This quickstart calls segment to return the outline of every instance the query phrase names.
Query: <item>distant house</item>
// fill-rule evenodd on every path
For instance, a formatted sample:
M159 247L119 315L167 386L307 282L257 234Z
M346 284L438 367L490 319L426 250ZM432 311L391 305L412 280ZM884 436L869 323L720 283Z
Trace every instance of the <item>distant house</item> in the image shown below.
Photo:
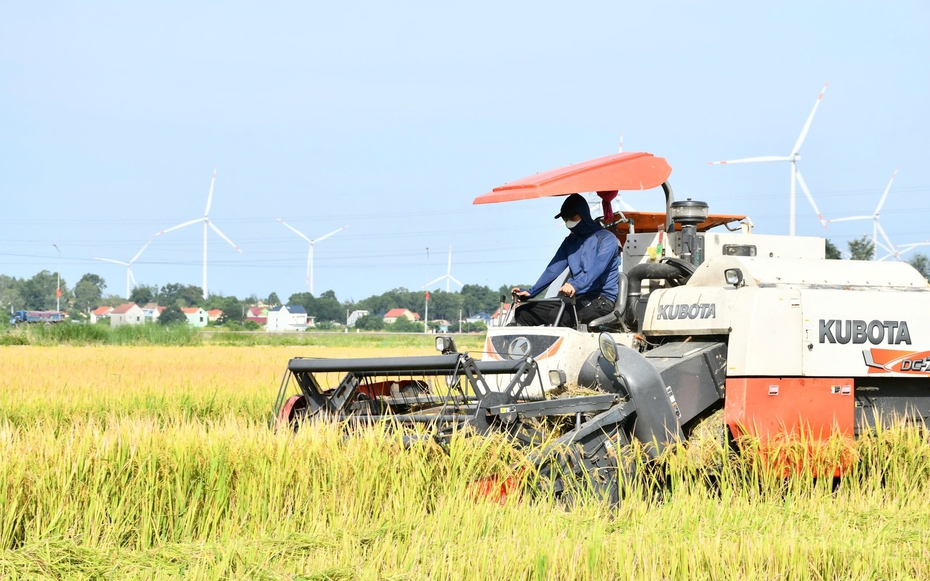
M347 320L347 327L354 327L357 321L360 317L369 315L370 314L368 310L356 310L351 312Z
M162 311L167 307L159 306L155 303L148 303L141 307L145 318L145 322L157 322L158 318Z
M492 319L491 315L485 312L481 312L467 318L466 321L471 323L476 322L481 322L489 326Z
M224 314L222 310L218 309L213 309L207 312L208 318L210 322L216 322Z
M250 307L246 313L246 320L254 322L261 325L265 325L267 321L269 309L264 306L258 306L254 307Z
M308 327L307 314L303 306L297 305L281 305L268 310L266 328L267 331L293 331L304 330Z
M107 306L101 306L91 311L90 316L90 323L94 324L100 319L109 317L113 310L113 307Z
M195 327L205 327L208 322L208 315L202 308L197 307L193 308L181 308L182 312L187 316L189 325Z
M145 322L145 317L141 308L136 303L126 303L112 310L110 314L110 323L111 327L115 327L128 324L131 325L141 324Z
M491 316L490 322L489 326L497 326L500 319L499 318L503 311L503 320L505 321L510 312L511 304L509 303L503 303L502 308L498 308Z
M419 314L404 308L396 308L388 311L384 314L384 320L385 324L390 324L395 322L400 317L405 317L411 321L419 321L421 318Z

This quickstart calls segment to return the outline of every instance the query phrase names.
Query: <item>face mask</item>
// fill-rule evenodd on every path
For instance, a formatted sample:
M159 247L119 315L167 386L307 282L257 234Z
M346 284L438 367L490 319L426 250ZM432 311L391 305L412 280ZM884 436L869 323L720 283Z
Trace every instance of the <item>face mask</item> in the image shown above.
M568 229L572 229L580 223L580 220L571 221L565 220L565 224Z

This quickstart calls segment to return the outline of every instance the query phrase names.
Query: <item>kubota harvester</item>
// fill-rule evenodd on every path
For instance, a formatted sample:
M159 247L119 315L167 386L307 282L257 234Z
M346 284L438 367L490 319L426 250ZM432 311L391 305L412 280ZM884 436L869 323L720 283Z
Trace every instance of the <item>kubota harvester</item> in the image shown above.
M603 225L619 238L621 249L620 293L613 313L574 328L509 326L513 309L489 329L481 359L457 352L451 337L436 337L438 356L355 359L291 359L274 409L278 425L296 425L313 417L361 423L388 419L443 442L450 433L508 433L521 445L563 450L559 455L537 454L541 468L586 479L606 491L615 491L623 475L621 456L624 447L637 440L648 455L656 458L668 445L689 439L696 426L722 408L728 434L736 441L748 433L764 442L798 436L816 442L837 436L852 438L886 420L927 424L930 410L930 285L913 267L900 262L826 260L824 238L754 234L746 216L710 214L706 203L689 199L676 201L668 179L672 169L664 159L646 153L621 153L538 174L500 187L474 201L478 204L592 192L604 199ZM608 205L619 190L661 190L666 211L613 213ZM572 299L558 295L559 278L541 300L556 301L561 309L575 309Z

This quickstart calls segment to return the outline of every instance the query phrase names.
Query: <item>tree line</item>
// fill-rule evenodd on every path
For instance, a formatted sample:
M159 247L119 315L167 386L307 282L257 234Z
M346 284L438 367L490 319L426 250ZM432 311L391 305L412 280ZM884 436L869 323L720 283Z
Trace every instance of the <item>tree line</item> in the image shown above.
M211 294L204 300L201 286L174 283L163 285L138 285L132 291L128 300L119 295L108 293L105 278L93 273L86 273L72 288L66 279L61 278L61 308L74 319L86 318L90 311L102 305L115 307L130 302L143 306L151 302L166 307L200 307L206 310L221 309L228 321L244 321L250 307L261 303L269 307L285 304L301 306L323 326L330 322L345 324L348 314L355 310L367 310L373 317L395 308L406 308L425 317L425 292L398 288L357 301L339 299L331 289L317 296L307 292L296 293L289 296L285 303L274 291L267 297L250 296L242 298L234 296ZM429 320L444 319L458 324L460 314L463 319L485 312L490 314L499 308L501 295L509 295L510 286L505 285L496 291L480 285L465 285L460 291L448 292L437 290L430 292ZM56 290L58 281L55 273L44 270L27 279L0 275L0 308L6 311L17 310L54 310L56 306ZM378 324L367 321L372 327Z
M121 296L108 293L105 278L93 273L86 273L72 288L63 277L60 282L62 295L60 301L62 308L77 320L86 317L90 310L102 305L115 306L130 302L142 305L153 303L168 307L201 307L206 310L221 309L229 321L243 321L250 306L262 303L271 307L283 304L300 305L323 326L330 322L345 324L347 316L353 310L367 310L371 314L359 323L360 328L379 329L384 322L377 316L393 308L406 308L425 317L425 292L398 288L357 301L339 299L331 289L317 296L307 292L291 294L285 303L274 292L263 298L252 295L244 298L212 294L204 300L201 286L174 283L163 285L138 285L132 291L128 301ZM483 312L491 314L498 309L502 296L508 297L511 286L527 287L527 284L501 286L497 291L481 285L464 285L460 291L449 292L437 290L430 291L429 320L444 319L457 326L458 322ZM44 270L27 279L0 275L0 310L55 310L57 278L55 273ZM875 244L866 236L847 242L849 256L844 256L838 247L827 239L825 252L828 259L871 260ZM907 261L926 278L930 279L930 259L921 253Z

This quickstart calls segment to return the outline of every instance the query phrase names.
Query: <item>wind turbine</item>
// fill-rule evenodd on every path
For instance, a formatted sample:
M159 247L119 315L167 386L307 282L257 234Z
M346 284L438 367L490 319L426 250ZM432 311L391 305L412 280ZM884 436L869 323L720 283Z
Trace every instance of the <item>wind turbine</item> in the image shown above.
M865 216L865 215L847 217L829 220L827 222L836 222L866 220L871 220L873 223L873 231L872 235L873 247L873 254L872 259L877 261L878 247L878 234L881 233L882 237L887 244L887 249L892 255L899 256L896 247L892 243L879 222L880 212L885 202L897 173L898 168L896 168L875 210L872 215Z
M450 292L450 282L454 282L460 286L465 286L461 282L454 278L451 274L452 252L452 248L450 245L448 258L447 273L429 282L420 288L426 288L444 279L446 280L446 292Z
M95 260L112 263L119 264L127 267L126 285L126 298L129 299L131 294L131 286L137 286L137 284L131 269L131 264L138 259L147 247L151 244L152 240L149 240L136 254L134 257L127 262L111 259L94 257L93 259Z
M826 230L826 222L822 216L800 172L797 168L796 162L801 159L799 151L806 137L815 114L825 92L828 83L825 84L789 156L764 156L723 161L710 162L709 165L718 165L740 163L789 161L791 169L791 178L789 211L790 217L789 234L794 237L796 230L796 183L800 185L807 198L818 217L821 224Z
M314 256L314 247L315 243L323 240L334 235L350 226L346 225L336 230L312 240L304 234L285 222L279 218L275 218L286 227L301 237L309 243L306 280L311 296L313 293L313 288L314 276L313 272Z
M209 213L212 202L213 193L216 174L216 168L214 169L212 177L204 217L188 221L178 225L159 232L154 235L157 236L176 230L199 223L203 222L203 238L204 242L203 251L203 297L205 300L208 296L207 279L207 271L208 227L212 230L232 246L235 250L244 255L244 252L236 245L209 220Z
M880 243L875 243L875 245L888 253L875 260L882 261L894 257L897 261L902 261L901 255L914 249L915 248L923 246L930 246L930 241L925 241L921 242L894 246L890 248L884 244Z

